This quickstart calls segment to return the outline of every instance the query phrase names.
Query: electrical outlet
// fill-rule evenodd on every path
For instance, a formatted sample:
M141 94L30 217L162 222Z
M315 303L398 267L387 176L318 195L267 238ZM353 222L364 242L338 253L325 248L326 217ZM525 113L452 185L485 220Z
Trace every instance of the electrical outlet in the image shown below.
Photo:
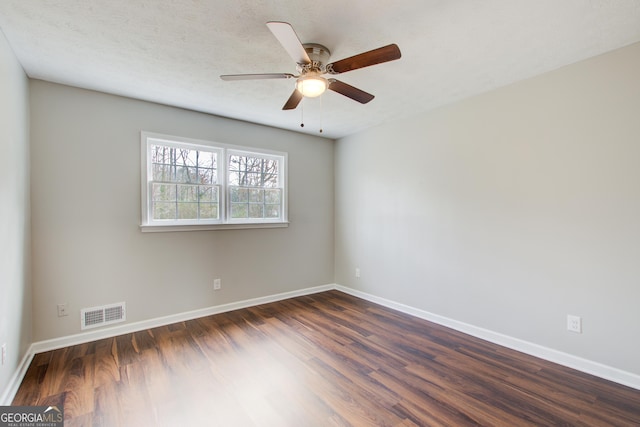
M356 268L355 271L355 276L356 278L360 278L360 268Z
M582 330L581 317L572 315L567 315L567 330L577 333L582 333Z
M69 315L68 310L67 303L62 303L64 304L59 304L57 305L57 309L58 317L62 317L67 316Z
M220 280L219 278L214 280L214 290L220 290L221 288L221 278Z
M7 344L5 343L3 343L1 349L1 365L4 365L6 360L6 354L7 348L6 350Z

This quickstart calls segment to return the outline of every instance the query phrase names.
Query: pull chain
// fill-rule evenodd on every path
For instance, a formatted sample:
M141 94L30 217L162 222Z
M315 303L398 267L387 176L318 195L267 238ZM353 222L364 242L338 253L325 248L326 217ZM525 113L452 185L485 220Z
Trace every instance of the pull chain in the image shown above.
M320 96L320 126L319 133L322 133L323 131L322 127L323 119L323 101L322 103L323 96Z
M303 97L300 104L301 108L300 110L301 112L301 122L300 127L304 128L304 97Z

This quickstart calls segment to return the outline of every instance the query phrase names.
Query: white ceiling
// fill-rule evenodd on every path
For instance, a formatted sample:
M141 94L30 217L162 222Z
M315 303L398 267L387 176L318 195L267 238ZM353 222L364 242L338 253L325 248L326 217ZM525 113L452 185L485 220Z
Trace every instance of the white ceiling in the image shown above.
M640 41L640 0L361 0L0 0L0 26L29 77L141 99L312 134L323 128L325 137L338 138L392 119L406 117ZM334 92L303 102L305 128L300 128L301 110L285 111L280 110L294 88L294 80L221 81L220 74L282 72L296 74L295 65L264 23L273 20L291 22L302 42L322 43L332 51L331 62L395 42L402 51L402 59L342 74L337 78L377 96L370 104L362 105Z

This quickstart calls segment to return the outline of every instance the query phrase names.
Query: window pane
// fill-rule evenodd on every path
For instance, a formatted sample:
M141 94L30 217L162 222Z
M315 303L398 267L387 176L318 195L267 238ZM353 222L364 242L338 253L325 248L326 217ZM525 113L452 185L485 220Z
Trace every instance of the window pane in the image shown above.
M229 185L233 185L237 186L240 185L240 172L230 172L229 175Z
M277 175L278 173L278 160L270 159L265 159L264 162L264 173L267 174L272 174Z
M163 220L170 219L172 220L176 218L176 207L175 203L163 202L153 202L153 210L152 215L154 220Z
M265 175L264 176L264 182L263 186L272 188L278 186L278 176L276 175L271 174L267 174Z
M156 145L151 145L151 159L152 163L166 164L170 164L170 148L168 147Z
M200 203L199 208L200 219L218 219L218 204L214 203Z
M199 202L219 202L218 195L218 188L210 186L198 186Z
M169 182L173 181L172 176L172 168L168 165L154 164L152 170L153 168L153 174L152 181L158 181Z
M174 178L175 182L184 183L190 182L188 181L188 177L187 168L183 166L178 166L174 168L175 172L175 176Z
M265 203L270 204L280 204L281 202L281 190L279 189L269 189L265 190L265 195L264 197Z
M231 207L231 217L234 218L247 218L248 216L248 205L246 204L232 204Z
M240 184L247 186L258 187L262 186L261 174L259 173L250 172L245 175L245 182Z
M241 157L236 155L233 155L229 157L229 164L228 166L230 171L240 171L241 169L240 161Z
M197 155L198 157L198 151L196 150L184 150L186 151L184 160L184 164L190 166L197 166L198 162Z
M249 189L249 202L254 203L263 203L264 199L264 190L260 189Z
M252 218L264 218L264 210L263 212L264 206L261 204L250 204L249 207L249 217Z
M154 201L176 201L176 188L175 184L153 184L153 193L152 197Z
M249 185L246 172L238 172L238 183L237 185L241 186L245 186Z
M276 218L280 218L280 212L281 208L280 205L265 205L265 218L269 218L273 219Z
M201 168L210 168L212 169L217 167L216 162L216 156L214 153L208 152L201 152L203 151L199 152L198 161L198 166Z
M177 185L177 197L178 201L183 202L197 202L198 200L197 186L187 185Z
M188 176L187 177L188 181L186 182L195 183L199 183L199 178L198 171L196 167L189 167L188 166L187 171Z
M200 168L199 167L198 172L197 182L201 184L215 184L217 183L215 171L212 169L204 169Z
M246 166L246 170L249 172L260 173L262 170L262 163L263 163L262 159L257 158L253 157L247 157L245 158Z
M184 183L198 183L198 173L196 167L178 166L175 169L175 182Z
M177 210L178 216L177 214L178 219L197 219L198 207L198 203L177 203Z
M175 149L174 161L176 165L181 166L197 166L197 150L187 149Z
M230 187L230 195L231 201L232 203L243 202L247 202L248 200L248 190L245 188L232 187L231 189Z

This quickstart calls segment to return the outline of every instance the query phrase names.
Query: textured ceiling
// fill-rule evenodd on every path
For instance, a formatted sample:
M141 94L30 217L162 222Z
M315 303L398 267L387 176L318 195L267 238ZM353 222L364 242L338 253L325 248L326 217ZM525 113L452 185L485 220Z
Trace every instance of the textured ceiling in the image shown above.
M401 0L392 2L383 0L30 0L0 0L0 26L29 77L141 99L312 134L323 128L325 137L338 138L392 119L407 117L636 42L640 42L640 0ZM362 105L333 92L303 102L305 128L300 128L301 108L291 111L280 110L294 88L294 80L221 81L219 74L280 72L296 73L295 65L264 23L273 20L291 22L302 42L315 42L329 47L332 61L396 42L404 55L400 60L342 74L337 78L377 96L370 104Z

